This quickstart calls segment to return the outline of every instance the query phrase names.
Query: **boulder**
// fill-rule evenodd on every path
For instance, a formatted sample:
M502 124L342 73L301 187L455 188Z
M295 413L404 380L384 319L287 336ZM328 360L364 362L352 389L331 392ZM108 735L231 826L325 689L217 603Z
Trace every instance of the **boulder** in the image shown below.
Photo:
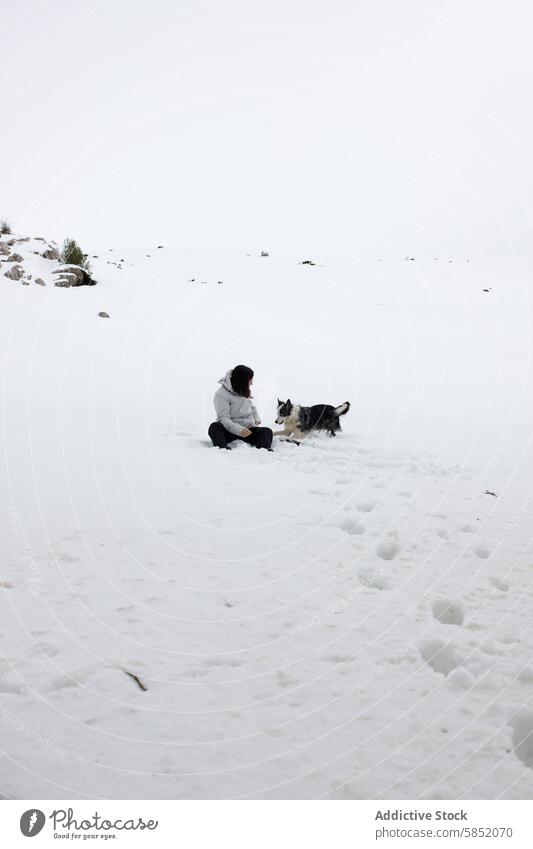
M68 287L68 286L95 285L96 281L92 279L86 271L78 266L72 265L63 265L51 272L58 277L54 280L54 285Z
M1 241L0 242L0 254L2 255L6 255L6 256L10 254L10 247L7 242Z
M98 314L99 317L106 318L110 318L109 314L108 313L104 311L100 311Z
M55 248L49 247L40 253L43 258L51 260L59 260L59 251Z
M9 271L5 272L5 276L12 280L16 280L17 281L22 279L24 275L24 271L21 265L14 265Z
M23 258L20 254L14 253L7 257L6 262L23 262Z
M37 285L44 286L46 285L43 279L39 277L37 278L34 281Z

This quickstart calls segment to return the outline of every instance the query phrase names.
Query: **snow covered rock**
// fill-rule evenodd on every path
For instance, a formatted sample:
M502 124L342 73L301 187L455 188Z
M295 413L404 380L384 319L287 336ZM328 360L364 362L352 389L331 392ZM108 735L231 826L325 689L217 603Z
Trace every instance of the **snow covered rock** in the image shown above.
M21 280L24 276L24 271L21 265L14 265L10 270L5 272L5 276L12 280L16 281Z
M7 257L6 262L15 262L19 263L23 261L23 257L19 254L18 253L14 253Z
M59 252L56 248L52 247L48 247L48 248L41 252L40 254L43 258L51 260L59 260Z
M51 272L58 277L54 280L54 286L64 287L88 285L95 285L96 281L92 279L86 271L78 266L70 265L63 265Z

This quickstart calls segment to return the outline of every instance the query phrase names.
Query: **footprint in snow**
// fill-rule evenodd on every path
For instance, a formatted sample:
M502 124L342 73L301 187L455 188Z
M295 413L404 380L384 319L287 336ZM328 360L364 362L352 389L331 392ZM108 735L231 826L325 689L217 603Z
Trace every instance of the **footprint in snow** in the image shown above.
M192 668L188 668L183 671L182 675L187 678L192 678L203 677L208 673L208 669Z
M464 619L464 609L461 601L457 600L443 599L435 599L432 605L432 611L434 618L438 620L441 624L462 626Z
M389 561L394 559L399 553L401 549L395 539L389 539L381 541L377 546L375 550L376 554L380 559Z
M361 501L357 503L357 510L361 512L371 512L376 505L376 501Z
M474 551L475 554L481 559L489 559L491 552L486 546L482 545L477 547Z
M445 643L437 639L432 639L422 643L419 650L422 658L435 672L447 676L460 665L455 648L448 643Z
M530 666L525 666L518 674L518 679L523 682L529 684L533 683L533 668Z
M533 711L529 710L522 710L509 722L513 732L513 748L516 755L523 764L529 768L533 768Z
M389 588L390 583L390 579L389 577L382 568L363 567L359 569L358 576L360 584L371 589L376 589L381 591Z
M364 534L365 530L365 524L356 517L354 518L348 518L344 519L340 525L341 530L345 531L348 535L359 535Z
M61 676L52 680L50 685L46 691L50 693L66 689L75 688L79 686L80 682L73 678L68 676Z
M504 578L497 576L491 576L490 580L493 586L497 589L503 592L507 592L510 588L510 582Z
M77 562L81 559L79 557L68 552L61 552L57 554L57 559L63 562L72 563Z

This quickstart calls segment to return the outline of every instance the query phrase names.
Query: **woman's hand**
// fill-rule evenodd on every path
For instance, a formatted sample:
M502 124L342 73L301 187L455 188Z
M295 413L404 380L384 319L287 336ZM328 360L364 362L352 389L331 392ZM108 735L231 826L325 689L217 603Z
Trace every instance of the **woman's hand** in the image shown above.
M246 428L243 428L241 431L240 436L244 438L246 438L250 436L252 431Z

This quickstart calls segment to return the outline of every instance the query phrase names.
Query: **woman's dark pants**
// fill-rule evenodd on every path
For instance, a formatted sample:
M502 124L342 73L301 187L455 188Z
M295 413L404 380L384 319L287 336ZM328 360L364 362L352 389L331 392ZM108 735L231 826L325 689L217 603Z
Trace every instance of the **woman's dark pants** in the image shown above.
M239 439L259 448L271 449L273 434L272 430L267 427L250 427L251 435L247 437L238 436L226 430L222 424L218 421L212 423L208 429L208 433L213 445L222 449L227 448L229 443L235 439Z

